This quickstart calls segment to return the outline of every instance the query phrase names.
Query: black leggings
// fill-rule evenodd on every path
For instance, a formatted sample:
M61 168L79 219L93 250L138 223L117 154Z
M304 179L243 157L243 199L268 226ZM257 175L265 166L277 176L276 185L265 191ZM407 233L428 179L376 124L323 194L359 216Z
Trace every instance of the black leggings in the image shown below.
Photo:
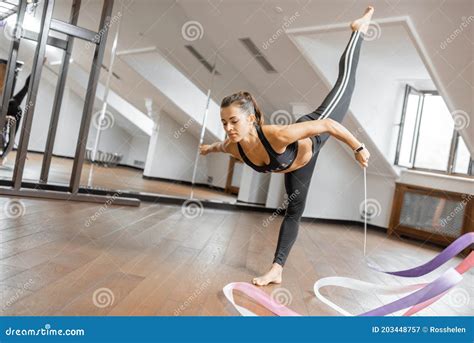
M24 99L27 94L29 86L31 75L26 79L26 80L24 85L22 89L14 96L10 100L8 104L8 110L7 115L14 117L15 117L16 123L16 131L14 132L18 133L18 131L23 112L20 106Z
M300 221L304 211L308 192L311 180L318 156L321 149L329 137L328 132L311 138L313 146L313 155L310 161L304 166L291 172L285 174L285 187L288 198L288 204L284 218L280 228L277 246L273 262L284 266L290 251L297 237ZM360 31L353 31L348 44L339 61L339 74L336 83L321 105L314 111L299 118L297 122L323 119L328 117L341 123L348 110L355 84L355 80L356 72L363 35Z

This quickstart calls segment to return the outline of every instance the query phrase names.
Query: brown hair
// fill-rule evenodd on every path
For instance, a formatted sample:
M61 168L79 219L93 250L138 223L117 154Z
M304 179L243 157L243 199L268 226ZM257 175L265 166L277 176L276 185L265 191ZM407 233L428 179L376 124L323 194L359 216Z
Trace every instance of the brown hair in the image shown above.
M248 114L255 114L257 122L259 126L263 125L264 120L263 115L255 99L249 92L244 91L240 91L224 98L221 103L221 108L227 107L231 105L235 105L239 107L243 111Z

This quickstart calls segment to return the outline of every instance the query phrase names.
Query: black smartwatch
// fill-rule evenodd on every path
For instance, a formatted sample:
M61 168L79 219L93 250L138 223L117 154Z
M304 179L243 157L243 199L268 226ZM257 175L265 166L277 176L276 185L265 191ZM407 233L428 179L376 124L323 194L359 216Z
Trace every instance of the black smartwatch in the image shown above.
M353 150L355 154L356 153L357 153L364 149L365 147L365 146L363 142L359 147Z

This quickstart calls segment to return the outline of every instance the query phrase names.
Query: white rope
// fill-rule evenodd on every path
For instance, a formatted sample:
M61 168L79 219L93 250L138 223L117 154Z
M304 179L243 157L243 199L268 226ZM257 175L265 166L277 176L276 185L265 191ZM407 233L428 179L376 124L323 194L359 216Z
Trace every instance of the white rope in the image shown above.
M364 250L363 248L364 257L366 257L367 234L367 182L366 167L363 168L364 180Z

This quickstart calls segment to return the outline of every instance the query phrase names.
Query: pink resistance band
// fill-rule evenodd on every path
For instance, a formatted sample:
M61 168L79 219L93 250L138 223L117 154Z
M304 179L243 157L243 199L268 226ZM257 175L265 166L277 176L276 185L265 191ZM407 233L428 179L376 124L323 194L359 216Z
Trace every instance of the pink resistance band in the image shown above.
M335 304L320 293L320 288L328 286L337 286L372 294L390 295L410 293L405 296L388 304L358 315L361 316L378 316L391 314L397 311L409 308L402 316L410 316L420 311L441 298L462 280L462 274L474 266L474 251L470 253L456 268L450 268L432 282L415 284L404 286L385 286L345 277L328 277L318 280L314 285L314 290L316 297L339 313L346 316L354 316L351 313ZM302 316L283 305L273 299L266 293L254 285L244 282L235 282L225 286L223 290L225 296L238 312L244 316L257 316L255 313L235 303L232 290L240 291L277 316ZM404 277L418 277L432 272L451 259L474 242L474 231L465 234L457 239L433 259L422 265L411 269L399 271L384 271L377 268L366 260L368 267L379 272ZM365 209L367 205L367 192L366 171L364 167L364 185ZM367 221L364 215L364 257L366 250Z

